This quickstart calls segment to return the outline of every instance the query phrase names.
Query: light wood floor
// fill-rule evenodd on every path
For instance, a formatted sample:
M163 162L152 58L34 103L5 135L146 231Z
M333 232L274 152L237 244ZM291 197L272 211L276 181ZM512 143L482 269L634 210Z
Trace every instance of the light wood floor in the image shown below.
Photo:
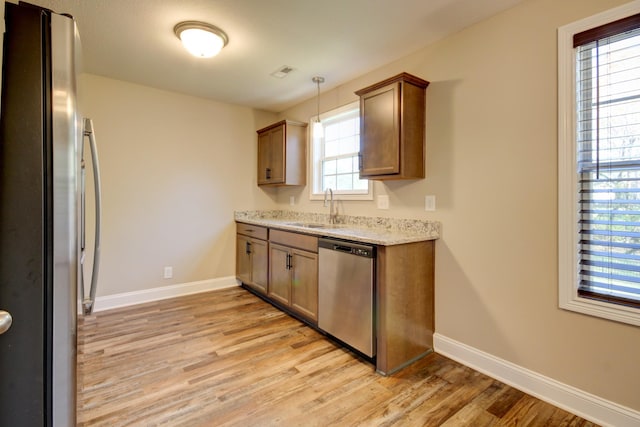
M589 426L593 424L521 392L437 354L432 354L392 376L384 377L375 373L373 366L241 288L233 288L98 313L80 320L78 366L78 425L83 426L339 426L434 426L438 425L455 426L523 425L538 426Z

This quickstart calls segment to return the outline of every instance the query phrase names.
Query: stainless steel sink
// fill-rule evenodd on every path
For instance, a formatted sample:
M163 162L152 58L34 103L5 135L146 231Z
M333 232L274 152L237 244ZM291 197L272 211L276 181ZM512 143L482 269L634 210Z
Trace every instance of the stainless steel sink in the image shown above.
M288 223L288 225L306 228L321 229L340 228L344 226L345 225L339 224L327 224L323 223L307 222L295 222L291 223Z

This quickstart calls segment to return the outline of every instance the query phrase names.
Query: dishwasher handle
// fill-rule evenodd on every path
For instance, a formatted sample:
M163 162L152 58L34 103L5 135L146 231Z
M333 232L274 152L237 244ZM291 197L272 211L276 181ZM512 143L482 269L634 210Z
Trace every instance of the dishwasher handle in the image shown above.
M336 244L333 245L333 250L342 252L351 253L352 253L352 247Z

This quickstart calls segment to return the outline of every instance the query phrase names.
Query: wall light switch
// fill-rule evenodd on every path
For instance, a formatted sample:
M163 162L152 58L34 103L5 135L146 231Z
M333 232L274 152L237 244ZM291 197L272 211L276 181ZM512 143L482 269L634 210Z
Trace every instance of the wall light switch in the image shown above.
M387 195L378 195L377 198L377 208L380 209L389 209L389 196Z
M295 196L290 196L290 198L289 202L291 206L294 206L295 204Z
M435 195L426 195L425 198L425 211L435 211L436 209L436 199Z

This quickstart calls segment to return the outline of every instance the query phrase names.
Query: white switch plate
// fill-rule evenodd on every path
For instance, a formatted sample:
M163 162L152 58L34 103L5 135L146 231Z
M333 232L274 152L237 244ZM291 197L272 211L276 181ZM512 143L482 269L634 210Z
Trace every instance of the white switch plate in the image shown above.
M380 209L389 209L389 196L387 195L378 195L377 198L377 208Z
M436 209L436 199L435 195L426 195L425 198L425 211L435 211Z
M164 276L163 274L164 279L169 279L173 277L173 273L172 266L165 266L164 269Z
M294 206L295 204L295 196L290 196L290 198L289 202L291 206Z

